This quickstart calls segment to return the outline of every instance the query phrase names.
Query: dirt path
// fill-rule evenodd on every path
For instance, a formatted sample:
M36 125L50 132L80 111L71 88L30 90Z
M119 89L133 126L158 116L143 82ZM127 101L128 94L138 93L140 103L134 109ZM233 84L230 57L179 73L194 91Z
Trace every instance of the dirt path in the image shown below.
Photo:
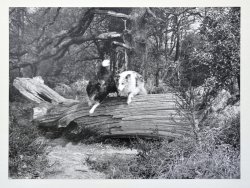
M72 142L68 142L61 138L56 139L47 141L48 145L49 145L47 150L48 154L47 156L49 163L49 167L46 174L45 179L105 179L106 175L102 173L96 171L90 168L86 163L86 159L90 158L93 160L103 158L111 157L115 155L119 155L125 157L129 157L133 156L137 153L136 150L132 150L125 148L121 147L117 148L110 145L105 145L100 143L87 145L80 143L76 144L72 144Z

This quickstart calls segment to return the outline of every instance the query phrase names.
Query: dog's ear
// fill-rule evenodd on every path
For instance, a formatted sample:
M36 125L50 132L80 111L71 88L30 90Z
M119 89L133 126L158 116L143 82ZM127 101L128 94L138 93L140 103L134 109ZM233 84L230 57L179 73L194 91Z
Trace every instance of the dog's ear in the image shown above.
M124 78L127 80L132 76L129 74Z
M143 76L139 75L137 75L136 79L137 77L137 81L138 79L140 82L144 82Z

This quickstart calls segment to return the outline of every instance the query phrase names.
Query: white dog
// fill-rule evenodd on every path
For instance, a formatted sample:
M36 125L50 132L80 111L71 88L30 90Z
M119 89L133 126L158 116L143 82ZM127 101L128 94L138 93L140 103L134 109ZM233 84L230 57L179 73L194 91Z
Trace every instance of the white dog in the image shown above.
M147 92L144 86L144 81L142 76L138 73L134 71L126 71L121 73L120 73L118 77L119 77L118 86L118 91L127 95L128 95L127 104L130 104L132 100L133 96L141 94L146 96Z

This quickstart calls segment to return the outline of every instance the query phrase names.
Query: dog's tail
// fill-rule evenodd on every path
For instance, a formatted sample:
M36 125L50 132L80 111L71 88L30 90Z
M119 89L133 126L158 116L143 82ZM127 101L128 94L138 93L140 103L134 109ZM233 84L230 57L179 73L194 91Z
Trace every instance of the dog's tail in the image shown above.
M104 67L106 67L110 66L110 60L109 59L105 59L102 63L103 68Z

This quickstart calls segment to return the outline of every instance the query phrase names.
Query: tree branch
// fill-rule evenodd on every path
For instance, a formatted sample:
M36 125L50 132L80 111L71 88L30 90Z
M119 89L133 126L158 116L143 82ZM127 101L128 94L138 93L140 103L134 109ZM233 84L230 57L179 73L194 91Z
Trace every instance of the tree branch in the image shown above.
M115 17L120 18L131 20L132 20L132 16L121 13L119 13L112 11L104 10L96 9L95 8L94 13L99 14L105 14L106 15Z
M82 38L82 37L92 21L94 17L93 8L89 8L84 14L82 18L79 22L79 23L74 25L70 30L61 32L55 36L59 38L57 41L52 41L55 39L47 39L43 45L42 44L39 53L40 53L50 45L54 43L53 47L54 47L51 51L53 52L48 52L47 54L42 56L42 58L48 59L53 57L57 59L62 57L64 55L70 45L75 44L80 44L86 41L88 41L91 39L86 39ZM59 7L56 12L59 13ZM54 57L58 54L58 58ZM68 37L69 39L65 41ZM76 40L80 39L79 40L79 41Z
M9 54L11 58L18 58L28 53L28 51L26 50L19 52L10 52Z
M122 34L121 33L113 32L106 32L108 33L103 33L97 36L96 39L105 39L118 38L122 36Z
M9 16L17 9L15 8L11 8L10 6L9 11Z
M146 9L148 14L149 14L155 19L158 21L163 22L165 22L163 19L159 18L153 13L149 7L147 8Z
M99 60L103 59L100 57L87 57L85 58L76 60L75 63L85 61Z
M114 41L111 43L122 47L123 47L127 49L132 50L132 49L133 48L128 45L127 44L115 41Z
M41 58L41 60L45 60L48 59L53 58L57 60L61 58L66 52L71 45L76 44L81 44L85 42L93 40L93 38L92 37L86 38L82 36L78 37L75 37L63 42L63 43L60 44L60 46L55 47L51 49L48 53L44 54Z
M113 11L96 9L97 8L91 8L84 12L84 13L78 24L74 25L70 30L66 31L64 31L56 35L57 41L50 39L44 43L40 49L40 53L50 45L52 44L53 46L52 50L41 57L46 59L51 58L58 59L64 56L70 46L74 44L81 44L88 41L93 40L107 40L109 39L122 37L122 34L120 33L115 32L103 33L96 37L83 37L84 34L90 25L94 17L94 14L103 14L107 15L121 18L126 19L132 19L132 16L120 13L117 13ZM126 48L130 49L130 47L124 44L120 43L115 44L120 45Z
M57 7L56 13L54 17L50 22L46 24L42 27L42 31L39 36L33 39L28 45L32 44L36 41L40 41L41 37L43 36L45 32L48 28L50 26L54 24L56 20L59 15L61 7L59 7L58 9ZM49 11L50 9L50 7L47 11L47 8L45 12ZM48 13L44 13L44 15L46 14Z
M19 64L15 63L17 64L10 63L10 70L18 69L23 68L29 66L33 67L31 66L34 64L30 63L23 63Z
M51 58L53 58L56 60L57 60L64 56L64 55L67 51L71 45L76 44L78 45L83 43L86 42L94 40L107 40L113 38L117 38L122 36L122 34L115 32L110 32L108 33L103 33L99 35L96 37L91 36L91 37L80 36L78 37L74 37L67 40L65 40L58 46L57 46L53 48L47 53L43 55L41 59L43 60Z

